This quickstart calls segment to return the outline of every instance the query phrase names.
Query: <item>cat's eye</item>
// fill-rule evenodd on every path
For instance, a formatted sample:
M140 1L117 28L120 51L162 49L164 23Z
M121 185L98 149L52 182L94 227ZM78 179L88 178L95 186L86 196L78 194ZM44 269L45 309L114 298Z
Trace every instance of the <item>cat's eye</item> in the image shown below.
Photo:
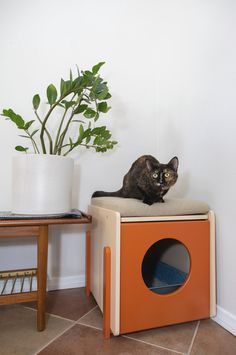
M165 173L164 175L167 179L170 175L169 173Z
M155 173L151 176L155 179L159 176L157 175L159 174Z

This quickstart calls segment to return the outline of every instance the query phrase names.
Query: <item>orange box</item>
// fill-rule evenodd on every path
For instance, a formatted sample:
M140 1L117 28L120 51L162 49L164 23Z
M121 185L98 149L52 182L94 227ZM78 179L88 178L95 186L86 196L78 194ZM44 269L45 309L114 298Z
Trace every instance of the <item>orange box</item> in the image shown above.
M89 212L93 218L91 233L91 247L87 255L90 264L89 279L89 287L104 315L104 333L107 338L111 332L116 335L200 319L212 317L216 312L215 267L215 226L214 213L210 211L204 214L172 216L134 217L124 217L117 211L98 206L90 205Z

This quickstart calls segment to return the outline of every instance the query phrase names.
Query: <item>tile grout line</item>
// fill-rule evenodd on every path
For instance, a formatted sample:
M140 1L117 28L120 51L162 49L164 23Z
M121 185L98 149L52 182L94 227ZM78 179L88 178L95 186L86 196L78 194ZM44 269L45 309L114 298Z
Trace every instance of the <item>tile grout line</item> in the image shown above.
M190 345L188 350L187 355L190 355L195 339L199 328L200 322L199 320L198 322L195 329Z
M157 347L155 348L160 348L164 350L168 350L169 351L174 352L181 355L187 355L187 353L177 351L177 350L172 349L168 348L158 345L141 340L130 337L126 335L120 335L123 337L132 340L140 342L150 346ZM87 315L98 307L98 305L97 305L78 320L74 323L80 325L94 329L101 331L104 329L100 328L87 324L83 323L79 323L80 319L81 320Z
M81 317L75 321L77 323L91 312L95 310L98 306L97 304L95 307L94 307L89 311Z
M45 314L50 315L54 317L58 318L72 322L76 323L80 321L82 318L86 316L91 312L99 306L97 305L95 306L89 311L82 316L76 320L71 319L60 316L53 313L46 312ZM35 312L37 312L37 309L26 306L21 306L27 309L31 310Z
M52 339L45 345L32 355L36 355L61 336L75 325L80 325L94 329L101 331L102 331L102 328L100 328L90 325L82 323L79 323L83 318L93 311L99 306L97 305L94 307L81 317L77 320L73 320L53 314L54 313L45 313L47 314L54 317L71 322L72 324ZM129 336L125 335L121 335L122 337L139 342L144 343L144 344L158 348L169 351L174 352L177 354L184 355L190 355L192 348L197 332L200 322L200 320L196 326L192 340L189 349L187 353L177 351L177 350L172 349L168 348L141 340L133 338ZM22 306L25 308L37 312L37 309L25 306Z
M74 320L60 316L52 313L47 312L44 314L48 315L64 320L71 322L76 323L76 320ZM25 308L29 310L31 310L35 312L37 312L37 309L31 308L32 307L22 306Z
M76 323L76 325L80 325L94 329L101 331L104 331L102 330L104 329L100 328L90 325L83 323Z
M31 355L36 355L38 354L52 343L57 339L60 337L69 330L75 325L75 321L74 323L70 325L70 326L65 329L60 333L52 339L38 350Z
M176 350L164 347L160 345L158 345L151 343L138 339L133 338L126 335L122 335L122 337L126 338L139 342L143 343L147 345L151 346L165 350L167 350L171 352L175 352L175 353L183 355L187 355L186 353L180 352Z
M36 355L38 354L48 346L60 337L74 326L79 324L76 323L76 321L74 321L70 320L73 323L70 326L65 329L60 333L52 339L42 347L38 350L31 355ZM80 318L82 318L86 315L90 313L91 311L97 307L96 305L92 310L88 311L85 315ZM68 319L60 317L61 318L65 320L68 320ZM50 312L49 314L51 315ZM26 306L25 308L27 308ZM37 311L36 309L35 311Z

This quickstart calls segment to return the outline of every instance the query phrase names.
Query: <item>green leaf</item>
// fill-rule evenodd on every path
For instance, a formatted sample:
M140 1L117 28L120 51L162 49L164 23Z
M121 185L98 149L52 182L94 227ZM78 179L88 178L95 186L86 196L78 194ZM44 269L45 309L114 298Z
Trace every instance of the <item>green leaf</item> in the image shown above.
M88 144L90 142L91 138L91 136L87 136L89 137L86 137L86 144Z
M82 141L84 137L83 138L84 134L84 128L82 124L81 124L79 128L79 136L77 140L76 145L82 144L81 143Z
M86 88L91 87L93 86L94 78L93 73L89 71L84 71L86 72L82 72L83 76L83 78L81 80L81 86L86 89Z
M70 68L70 81L73 81L72 70Z
M105 130L102 134L103 138L107 140L111 138L111 134L109 130Z
M108 107L107 102L104 101L98 104L98 110L101 112L105 113L109 111L111 107Z
M113 96L108 92L108 93L104 99L107 100Z
M67 80L66 82L65 80L66 89L66 93L69 93L71 90L73 82L69 80Z
M30 139L30 136L23 135L19 135L19 137L26 138L26 139Z
M73 143L72 139L70 138L69 137L70 147L71 148L72 148L74 144Z
M15 123L19 129L24 129L25 122L21 116L17 114L11 109L4 109L2 115L3 116Z
M18 128L20 129L24 129L24 125L25 123L23 119L20 115L16 115L15 119L15 123L16 123Z
M83 77L78 77L74 79L71 85L71 86L73 89L73 91L79 94L82 92L83 86Z
M86 70L85 72L84 70L84 74L87 76L92 76L94 74L90 71Z
M80 106L79 104L75 110L74 109L74 114L78 114L84 112L85 110L86 108L87 110L88 105L86 104L80 104Z
M71 90L73 82L70 80L65 81L62 79L61 78L60 87L60 92L61 96L65 96L71 92Z
M80 71L78 65L76 64L77 72L79 78L80 76Z
M105 98L108 94L108 88L105 88L104 90L97 94L97 98L100 100L104 100Z
M85 124L86 123L82 120L72 120L71 123L74 123L72 122L77 123L81 123Z
M56 102L57 96L57 91L56 87L52 84L50 84L47 89L47 96L49 104L52 105Z
M101 66L105 64L105 62L99 62L98 64L94 65L92 69L92 73L95 75L97 74L101 67Z
M66 82L62 79L61 78L60 86L60 90L61 96L64 96L65 92L66 94L67 89Z
M91 128L89 128L85 130L83 136L83 138L85 138L91 135Z
M30 136L32 137L40 130L38 129L37 129L33 131Z
M93 135L97 135L101 133L102 129L102 127L96 127L92 130L91 134Z
M69 101L63 100L62 103L62 105L63 103L67 111L67 109L68 109L75 104L76 104L76 101Z
M36 121L32 120L27 122L26 122L24 126L24 129L26 130L30 129L29 128L33 123L34 122Z
M100 136L98 136L94 139L93 144L95 145L99 145L100 143Z
M80 124L79 131L80 136L83 137L84 133L84 128L82 124Z
M95 94L101 92L104 87L103 82L102 84L103 80L100 76L97 76L93 83L93 87L92 90L93 90Z
M96 113L96 111L92 110L94 109L89 108L88 107L84 113L84 116L89 119L95 117Z
M34 109L37 110L40 104L40 97L37 93L36 96L35 94L32 101Z
M20 152L25 152L30 148L28 148L21 146L16 146L15 149L16 150Z

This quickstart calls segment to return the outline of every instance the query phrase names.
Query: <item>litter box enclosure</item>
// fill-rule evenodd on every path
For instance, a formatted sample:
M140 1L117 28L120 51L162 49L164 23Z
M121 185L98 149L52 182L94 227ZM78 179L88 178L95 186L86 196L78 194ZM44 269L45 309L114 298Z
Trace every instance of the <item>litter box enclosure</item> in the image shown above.
M91 243L88 256L90 267L87 285L93 294L106 319L104 325L116 335L200 319L207 318L215 315L216 309L215 278L215 229L214 214L205 203L197 201L181 200L168 200L163 204L156 204L148 206L137 200L108 197L93 198L89 211L93 219L91 234ZM104 272L104 266L107 262L104 250L109 251L108 263Z

